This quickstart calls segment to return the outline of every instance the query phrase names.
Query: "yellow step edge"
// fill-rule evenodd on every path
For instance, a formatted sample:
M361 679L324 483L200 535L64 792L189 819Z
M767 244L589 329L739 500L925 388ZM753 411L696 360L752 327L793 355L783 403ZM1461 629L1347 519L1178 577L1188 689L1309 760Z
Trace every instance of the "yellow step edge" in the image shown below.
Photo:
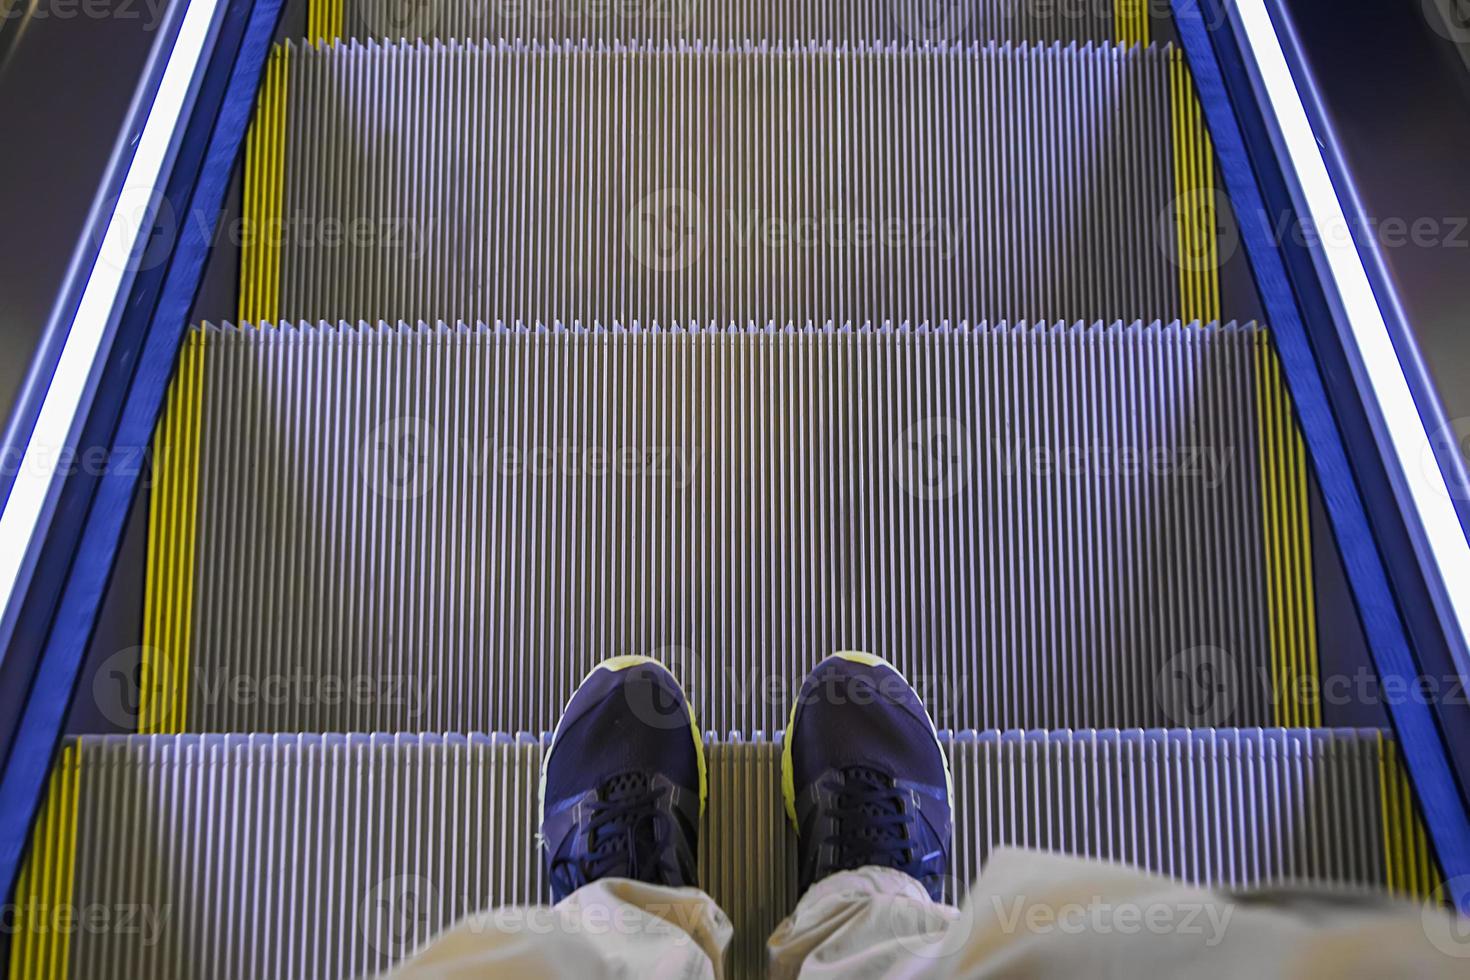
M1257 342L1255 376L1264 584L1266 591L1275 724L1282 727L1321 727L1320 667L1306 449L1271 334L1263 330Z
M1214 152L1192 76L1182 52L1173 48L1169 59L1171 115L1172 119L1175 232L1176 236L1175 250L1182 321L1209 323L1221 319L1220 304L1217 192L1214 182Z
M1423 902L1435 900L1443 896L1444 878L1434 854L1399 746L1380 734L1380 760L1379 764L1382 832L1384 842L1385 878L1389 891L1397 897Z
M1114 0L1115 33L1118 42L1130 46L1135 44L1144 45L1151 43L1151 28L1148 13L1149 6L1146 0Z
M343 27L345 19L345 0L310 0L308 7L308 16L307 37L309 42L316 45L329 44L338 40L343 36Z
M80 781L80 757L76 744L64 746L52 771L43 805L33 828L29 849L17 885L8 975L15 980L49 980L68 976L74 902L75 861Z
M139 732L146 734L174 734L185 730L188 716L187 683L192 636L193 588L197 530L198 488L206 336L201 330L189 332L157 426L154 443L154 476L150 509L150 532L145 579L143 648L139 690Z
M155 429L151 455L152 463L149 510L149 535L147 544L143 625L138 711L138 731L149 735L160 731L159 715L161 707L157 692L168 690L170 683L160 652L169 645L169 604L167 597L172 587L173 493L176 469L176 421L179 416L177 376L170 384L165 394L164 405Z
M243 213L245 233L243 237L238 322L257 325L278 320L283 214L287 95L289 74L289 47L278 43L269 55L246 139Z
M1269 376L1270 354L1269 341L1263 332L1256 341L1256 403L1261 511L1262 551L1265 566L1263 578L1267 602L1267 626L1273 689L1273 723L1279 727L1290 727L1289 710L1284 694L1288 681L1282 655L1280 629L1281 613L1278 606L1280 591L1277 580L1276 539L1278 523L1276 516L1276 475L1272 446L1273 432L1270 403L1272 386Z

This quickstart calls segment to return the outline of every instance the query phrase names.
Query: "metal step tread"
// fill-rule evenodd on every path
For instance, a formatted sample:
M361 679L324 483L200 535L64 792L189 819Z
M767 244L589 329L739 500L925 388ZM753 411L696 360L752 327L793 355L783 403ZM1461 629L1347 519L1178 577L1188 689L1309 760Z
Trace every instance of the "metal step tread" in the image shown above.
M1173 33L1167 5L1120 6L1112 0L1065 0L1044 4L999 0L968 0L938 4L928 0L629 0L622 2L588 2L584 0L513 0L497 3L472 0L313 0L312 37L510 39L539 40L582 39L605 42L641 40L659 42L678 40L796 42L818 40L944 42L977 40L1046 41L1140 41L1170 37Z
M241 307L242 320L363 319L603 322L835 322L1221 318L1213 160L1187 70L1174 47L1083 46L799 47L640 47L451 42L285 46L273 57L251 140Z
M213 327L191 333L158 447L144 639L142 732L548 730L577 683L606 655L653 654L677 669L706 725L720 731L777 730L806 671L836 649L881 651L916 685L944 728L1320 724L1307 679L1317 676L1304 511L1305 475L1267 333L1256 325L1104 325L755 330L359 326ZM1203 673L1218 687L1194 696Z
M546 885L534 839L541 739L527 736L390 734L83 737L67 743L40 834L48 860L28 880L54 884L30 897L90 908L139 909L139 930L82 930L72 937L68 960L72 976L273 977L359 976L382 970L459 916L482 908L546 900ZM999 845L1019 845L1121 861L1193 882L1240 888L1286 881L1311 881L1331 887L1389 887L1392 863L1416 859L1401 841L1399 769L1393 742L1377 731L1195 730L947 733L941 736L954 768L957 810L953 892L956 900ZM734 976L758 976L766 936L796 901L793 845L779 790L779 741L757 736L707 740L711 788L700 859L701 883L732 917L737 931Z

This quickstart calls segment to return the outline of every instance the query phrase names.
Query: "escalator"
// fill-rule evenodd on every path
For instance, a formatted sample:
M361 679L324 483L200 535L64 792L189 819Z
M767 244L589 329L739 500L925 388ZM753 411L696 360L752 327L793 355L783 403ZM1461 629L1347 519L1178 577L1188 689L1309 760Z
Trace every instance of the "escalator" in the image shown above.
M1396 742L1388 727L1338 727L1322 712L1318 593L1324 570L1308 457L1260 299L1229 276L1231 222L1195 89L1167 18L1136 11L1030 10L998 0L962 5L721 3L604 8L341 0L312 7L306 35L272 49L247 139L238 310L188 332L154 441L137 734L70 736L62 746L19 885L12 976L359 976L383 970L461 914L549 896L533 835L539 754L562 705L591 666L612 653L657 656L682 678L709 744L711 791L700 880L735 922L734 976L759 975L766 936L799 897L777 778L780 732L804 673L834 649L874 650L911 678L940 726L956 775L956 902L993 849L1010 843L1126 862L1195 883L1236 888L1290 882L1428 898L1443 884ZM48 929L46 908L144 909L134 929Z

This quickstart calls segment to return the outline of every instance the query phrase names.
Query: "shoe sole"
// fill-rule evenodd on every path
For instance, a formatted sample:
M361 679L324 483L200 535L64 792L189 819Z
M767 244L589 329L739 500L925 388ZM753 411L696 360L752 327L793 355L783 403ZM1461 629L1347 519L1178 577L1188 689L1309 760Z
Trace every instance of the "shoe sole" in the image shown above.
M699 811L702 818L706 807L708 791L708 775L703 743L692 703L683 694L682 685L667 667L652 657L625 655L610 658L599 663L583 680L565 705L542 761L538 791L538 812L537 833L538 845L544 847L545 842L540 832L545 823L546 789L546 774L560 735L567 711L581 689L601 671L620 672L637 666L646 665L656 668L669 676L683 698L688 712L697 758L699 788Z
M799 835L800 831L796 814L796 797L792 756L796 711L800 701L800 688L797 697L792 706L788 722L782 738L781 768L782 772L782 792L788 820ZM899 678L922 705L922 701L907 680L891 663L876 655L853 651L833 653L818 665L818 669L832 659L839 659L866 666L886 668ZM949 760L931 716L926 709L925 718L928 723L944 769L948 802L951 814L954 814L954 785Z

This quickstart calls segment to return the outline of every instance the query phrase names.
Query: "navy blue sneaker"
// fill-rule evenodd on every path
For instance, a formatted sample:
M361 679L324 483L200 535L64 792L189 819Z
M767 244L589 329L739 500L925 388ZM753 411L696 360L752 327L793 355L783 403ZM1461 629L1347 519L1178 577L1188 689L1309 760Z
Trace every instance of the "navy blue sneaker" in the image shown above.
M932 722L918 695L895 669L879 657L861 653L837 653L819 664L802 685L784 736L782 762L783 789L787 813L798 834L799 881L803 892L817 881L836 872L870 866L892 867L920 881L936 901L943 900L944 881L949 872L953 824L953 788L948 762Z
M708 790L703 748L691 707L671 672L647 657L618 657L603 662L589 674L571 698L557 726L543 762L540 804L541 838L554 900L558 902L588 883L605 878L627 878L660 885L691 886L696 883L699 822Z

